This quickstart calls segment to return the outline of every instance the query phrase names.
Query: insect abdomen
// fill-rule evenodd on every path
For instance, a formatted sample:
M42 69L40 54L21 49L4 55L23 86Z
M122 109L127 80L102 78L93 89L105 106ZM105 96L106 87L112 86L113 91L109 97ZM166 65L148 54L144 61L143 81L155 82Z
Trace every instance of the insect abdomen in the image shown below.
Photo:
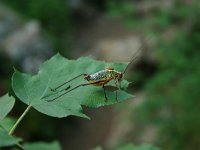
M93 74L89 75L89 81L96 81L104 79L106 79L107 70L106 72L106 70L102 70L100 71L99 71Z

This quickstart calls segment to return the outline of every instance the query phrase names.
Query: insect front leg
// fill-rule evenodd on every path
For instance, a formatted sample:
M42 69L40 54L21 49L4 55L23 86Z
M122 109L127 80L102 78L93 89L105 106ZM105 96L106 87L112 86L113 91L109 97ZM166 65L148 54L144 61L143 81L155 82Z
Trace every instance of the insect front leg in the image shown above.
M115 94L116 92L116 101L119 102L118 99L118 93L119 87L119 83L117 79L115 79L115 86L116 86L118 90L116 90Z
M105 101L106 103L108 99L107 98L106 91L105 90L105 86L103 84L102 88L103 87L105 99Z

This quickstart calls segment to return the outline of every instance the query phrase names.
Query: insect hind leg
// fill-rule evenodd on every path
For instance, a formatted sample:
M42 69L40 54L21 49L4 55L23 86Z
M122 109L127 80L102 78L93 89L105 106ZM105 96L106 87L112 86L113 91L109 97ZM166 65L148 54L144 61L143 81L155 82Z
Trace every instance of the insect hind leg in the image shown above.
M50 88L50 89L52 92L56 92L57 90L65 85L70 82L82 76L86 76L88 74L80 74L71 79L58 86L54 88Z
M70 87L72 86L69 86L63 90L65 90L65 92L58 96L52 99L46 100L47 102L51 102L56 100L68 93L74 90L83 86L94 85L99 83L99 81L95 81L97 82L90 83L80 84L72 88Z

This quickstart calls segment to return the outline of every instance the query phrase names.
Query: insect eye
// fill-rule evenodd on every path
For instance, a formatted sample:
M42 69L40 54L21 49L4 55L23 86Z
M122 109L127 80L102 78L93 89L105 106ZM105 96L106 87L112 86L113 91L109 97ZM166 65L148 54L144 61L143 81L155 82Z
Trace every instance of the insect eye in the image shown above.
M89 75L85 74L84 73L84 78L85 80L89 80Z

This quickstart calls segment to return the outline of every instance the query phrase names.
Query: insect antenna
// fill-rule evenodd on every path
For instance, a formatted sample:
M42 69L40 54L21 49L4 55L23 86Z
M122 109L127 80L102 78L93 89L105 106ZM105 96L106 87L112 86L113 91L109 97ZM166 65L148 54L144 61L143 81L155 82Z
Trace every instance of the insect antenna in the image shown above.
M138 51L133 54L135 55L133 55L125 69L124 68L123 74L125 74L128 69L133 62L139 57L139 54L138 54L141 48L138 50L136 50Z
M123 75L124 75L132 63L138 59L139 57L140 55L141 57L141 52L139 51L141 51L147 46L144 44L140 46L138 50L134 53L129 62L125 69L124 68ZM146 41L151 41L149 40L153 38L149 37L149 39L148 37Z

